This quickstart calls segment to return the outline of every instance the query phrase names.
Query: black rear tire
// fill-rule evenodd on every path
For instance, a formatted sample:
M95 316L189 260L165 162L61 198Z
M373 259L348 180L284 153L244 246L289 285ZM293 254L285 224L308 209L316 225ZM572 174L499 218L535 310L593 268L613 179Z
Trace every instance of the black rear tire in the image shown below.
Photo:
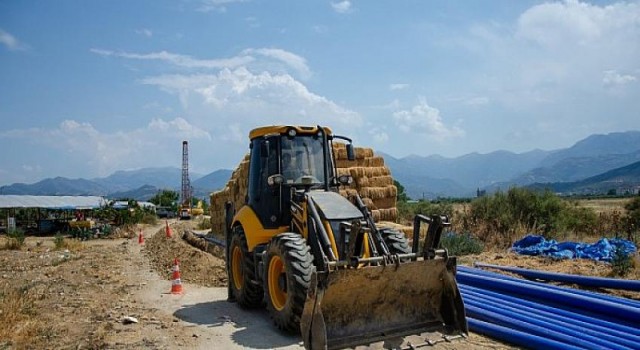
M272 239L266 251L265 275L264 289L267 308L274 322L279 329L293 333L300 333L300 319L306 299L312 272L313 261L309 247L303 237L296 233L282 233Z
M403 233L396 230L391 229L387 228L382 228L384 229L379 229L381 235L384 241L387 245L389 249L391 254L407 254L412 252L410 247L408 241Z
M263 298L263 292L262 287L256 280L256 272L253 254L248 251L246 236L241 226L237 226L233 228L231 241L229 249L229 285L232 293L235 299L241 306L249 308L254 308L262 306Z

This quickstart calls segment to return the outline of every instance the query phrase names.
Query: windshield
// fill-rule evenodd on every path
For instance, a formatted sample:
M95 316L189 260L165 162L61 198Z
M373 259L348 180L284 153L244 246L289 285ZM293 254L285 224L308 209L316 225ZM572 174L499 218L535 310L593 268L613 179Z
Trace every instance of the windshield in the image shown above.
M298 136L291 138L283 135L281 144L282 150L282 160L281 169L286 183L290 184L303 182L303 177L308 177L312 183L324 183L324 170L323 147L323 142L322 137L311 136Z

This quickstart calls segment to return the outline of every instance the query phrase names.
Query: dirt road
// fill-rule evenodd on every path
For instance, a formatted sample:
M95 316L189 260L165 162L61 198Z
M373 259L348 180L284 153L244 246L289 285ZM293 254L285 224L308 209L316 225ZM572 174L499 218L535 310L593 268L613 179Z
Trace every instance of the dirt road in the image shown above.
M188 245L179 237L186 226L194 223L172 222L173 238L165 238L164 223L143 228L145 244L138 244L138 227L123 235L131 238L97 239L84 242L66 240L64 248L56 249L53 237L28 237L21 250L0 250L0 348L33 349L213 349L302 349L300 336L284 335L276 330L265 310L246 311L226 301L226 276L223 260ZM465 343L440 344L435 348L446 349L464 348L481 349L510 348L487 338L472 334ZM171 295L171 271L174 259L179 258L184 295ZM127 323L126 317L133 317L138 323ZM0 246L4 246L4 238L0 238Z

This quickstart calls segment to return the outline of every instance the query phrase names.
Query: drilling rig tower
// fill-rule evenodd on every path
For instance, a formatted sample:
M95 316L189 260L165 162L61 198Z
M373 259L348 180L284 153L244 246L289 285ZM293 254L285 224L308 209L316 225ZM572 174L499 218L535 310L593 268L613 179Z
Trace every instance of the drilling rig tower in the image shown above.
M182 173L181 198L181 204L179 216L180 220L187 220L191 218L191 189L189 176L188 155L188 142L183 140L182 147L183 151L182 156Z

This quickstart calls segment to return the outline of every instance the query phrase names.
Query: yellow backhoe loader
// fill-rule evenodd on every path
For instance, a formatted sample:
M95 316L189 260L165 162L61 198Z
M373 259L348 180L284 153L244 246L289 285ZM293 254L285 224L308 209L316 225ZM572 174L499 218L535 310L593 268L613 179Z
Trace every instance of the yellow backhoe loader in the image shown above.
M358 195L349 200L337 193L340 186L349 184L354 180L348 175L338 176L333 151L333 140L344 142L349 160L356 159L350 138L336 135L327 127L267 126L250 131L250 160L246 204L236 211L230 201L225 206L226 257L229 280L229 300L249 308L266 306L276 326L282 330L301 333L306 349L327 349L350 347L425 332L438 332L452 338L466 336L468 332L463 302L455 280L456 260L438 247L441 232L449 223L445 216L416 217L412 248L401 232L376 227L370 212ZM420 226L423 222L429 225L424 243L420 243Z

